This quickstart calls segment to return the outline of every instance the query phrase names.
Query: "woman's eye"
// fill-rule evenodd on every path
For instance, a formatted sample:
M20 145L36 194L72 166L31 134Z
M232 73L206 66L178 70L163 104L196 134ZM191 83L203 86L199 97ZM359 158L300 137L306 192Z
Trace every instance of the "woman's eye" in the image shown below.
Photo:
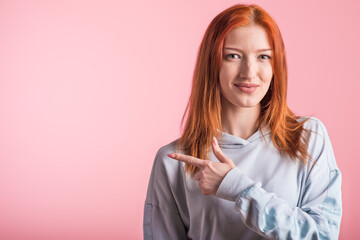
M228 54L226 57L230 59L239 59L240 58L239 55L235 54Z
M267 55L260 55L261 58L265 60L267 59L271 59L271 57Z

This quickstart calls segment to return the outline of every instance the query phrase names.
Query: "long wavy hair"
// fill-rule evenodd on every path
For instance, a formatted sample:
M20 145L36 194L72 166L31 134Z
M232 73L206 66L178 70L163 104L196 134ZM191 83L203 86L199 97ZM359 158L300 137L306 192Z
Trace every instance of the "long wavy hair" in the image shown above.
M271 130L271 138L274 145L282 155L286 155L293 159L300 159L302 162L307 163L307 157L311 157L307 151L307 139L310 132L302 126L310 117L299 123L298 117L289 108L286 101L287 93L287 67L285 49L282 37L279 28L273 19L266 11L256 4L242 4L240 5L235 5L219 13L212 21L207 29L200 45L193 77L191 94L181 121L182 126L187 115L186 123L178 143L178 152L181 148L187 154L202 159L207 159L212 142L212 136L219 136L222 142L221 134L222 130L221 115L221 98L219 78L219 73L222 61L224 40L227 34L232 28L240 26L247 26L251 24L256 24L262 26L268 35L273 52L273 57L272 66L274 74L268 91L260 103L261 109L257 123L263 138L266 142L262 129L262 123ZM198 171L197 167L185 163L185 171L192 175Z

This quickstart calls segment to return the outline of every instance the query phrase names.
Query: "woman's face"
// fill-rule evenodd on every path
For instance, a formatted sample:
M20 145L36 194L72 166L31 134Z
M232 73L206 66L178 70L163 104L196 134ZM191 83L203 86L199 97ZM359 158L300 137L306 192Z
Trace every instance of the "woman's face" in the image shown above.
M221 91L223 97L234 107L250 108L259 105L269 88L273 74L271 60L272 62L272 53L271 46L264 28L258 25L252 25L245 27L236 27L230 30L224 41L223 56L222 63L219 74Z

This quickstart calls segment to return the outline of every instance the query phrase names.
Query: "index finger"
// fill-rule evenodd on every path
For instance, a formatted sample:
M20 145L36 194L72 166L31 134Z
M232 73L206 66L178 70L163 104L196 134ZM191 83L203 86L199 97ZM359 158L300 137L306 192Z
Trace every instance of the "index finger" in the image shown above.
M191 156L178 153L170 153L172 154L168 154L168 156L176 160L184 162L201 168L202 167L205 165L206 161L207 160L204 160Z

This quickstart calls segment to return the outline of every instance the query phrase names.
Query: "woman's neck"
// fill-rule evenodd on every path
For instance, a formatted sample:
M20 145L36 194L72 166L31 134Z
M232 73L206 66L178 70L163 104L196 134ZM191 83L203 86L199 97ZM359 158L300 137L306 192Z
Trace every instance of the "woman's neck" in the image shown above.
M222 131L241 138L246 140L256 132L258 128L258 122L257 122L260 112L260 103L254 107L246 108L236 107L229 103L227 104L223 104L222 109Z

